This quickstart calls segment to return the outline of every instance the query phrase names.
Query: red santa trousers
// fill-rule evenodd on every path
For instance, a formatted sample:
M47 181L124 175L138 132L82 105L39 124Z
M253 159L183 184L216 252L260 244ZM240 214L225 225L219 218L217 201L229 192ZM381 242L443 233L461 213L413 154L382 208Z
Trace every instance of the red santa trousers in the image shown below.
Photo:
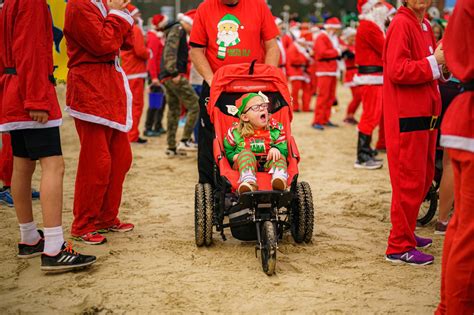
M444 244L442 264L441 301L435 314L474 314L474 248L473 244L474 236L474 187L473 183L474 175L474 153L470 152L453 149L448 149L449 156L451 157L454 174L455 188L455 209L454 214L449 224L446 234Z
M13 170L13 154L11 144L11 139L10 134L6 133L2 133L2 147L0 155L0 178L3 182L3 186L11 186L11 182Z
M392 190L391 217L392 228L388 240L387 255L403 253L416 247L416 242L414 237L414 233L419 209L432 183L435 168L434 164L437 135L437 130L426 130L410 132L399 132L399 120L391 118L387 119L387 114L385 118L386 132L387 153Z
M133 124L131 129L128 133L129 141L132 142L137 141L139 137L139 127L140 119L142 115L144 106L144 88L145 80L141 78L136 79L128 80L133 97L132 110Z
M335 99L336 93L337 78L334 76L319 76L318 79L318 94L313 123L314 124L319 124L323 125L328 123L330 118L332 105Z
M81 146L75 187L74 206L73 212L74 218L71 234L77 236L109 227L120 222L117 218L121 202L123 182L132 162L132 155L129 141L126 133L101 125L75 119L75 123Z
M352 100L349 104L347 110L347 115L354 115L358 108L362 100L361 91L360 86L353 86L352 88L351 86Z
M382 113L382 93L383 85L361 85L360 88L362 99L362 103L363 109L359 124L358 125L358 130L363 134L371 136L375 128L379 125Z
M300 91L302 91L302 110L306 112L310 111L310 105L312 94L311 83L308 83L302 80L292 80L291 83L292 94L293 104L293 110L296 111L300 110L301 108L299 99Z
M385 127L383 115L383 109L382 111L382 115L379 126L378 140L376 145L376 149L379 150L384 150L386 149L385 136Z

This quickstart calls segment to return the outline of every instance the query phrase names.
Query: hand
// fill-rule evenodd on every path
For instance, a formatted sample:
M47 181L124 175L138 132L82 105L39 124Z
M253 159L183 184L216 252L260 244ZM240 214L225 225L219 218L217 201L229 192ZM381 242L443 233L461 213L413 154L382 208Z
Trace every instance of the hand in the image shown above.
M235 162L238 158L239 154L235 154L233 158L233 162Z
M154 79L152 79L152 81L150 85L151 86L160 86L160 81L156 78Z
M177 75L177 76L171 79L174 84L178 84L180 82L181 76L182 75Z
M45 124L48 120L49 116L47 112L45 111L41 111L33 110L28 112L32 120L38 122L42 124Z
M281 154L279 150L276 148L271 148L269 151L267 158L267 161L271 161L270 160L276 161L280 159L281 158Z
M130 4L131 0L107 0L107 4L110 9L121 10L125 10L128 4Z
M438 64L443 65L445 64L445 60L443 48L441 43L436 49L436 50L434 54L436 60Z
M205 78L205 81L209 84L207 85L211 86L213 78L213 75L208 76L210 77Z

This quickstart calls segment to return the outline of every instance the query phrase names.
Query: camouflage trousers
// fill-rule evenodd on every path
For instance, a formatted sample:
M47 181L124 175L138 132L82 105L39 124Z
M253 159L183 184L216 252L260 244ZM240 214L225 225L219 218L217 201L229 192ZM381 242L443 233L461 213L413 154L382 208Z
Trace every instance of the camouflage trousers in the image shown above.
M179 83L175 83L171 80L164 81L166 99L168 107L167 122L167 144L169 149L176 149L176 135L178 127L181 110L181 104L183 104L187 111L187 118L183 133L182 139L190 139L197 120L199 111L198 96L186 78L181 77Z

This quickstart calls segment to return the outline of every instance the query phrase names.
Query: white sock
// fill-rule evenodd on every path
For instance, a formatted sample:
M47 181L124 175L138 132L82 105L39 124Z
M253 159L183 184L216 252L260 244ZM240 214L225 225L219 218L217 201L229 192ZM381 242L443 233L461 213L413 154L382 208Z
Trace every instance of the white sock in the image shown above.
M57 226L59 227L45 228L44 227L45 243L44 249L43 253L49 255L49 256L53 256L57 255L60 251L62 246L64 243L63 231L62 226Z
M19 224L21 237L21 243L32 245L36 244L40 239L41 237L37 230L37 226L35 222L33 220L32 222L21 224L22 223Z

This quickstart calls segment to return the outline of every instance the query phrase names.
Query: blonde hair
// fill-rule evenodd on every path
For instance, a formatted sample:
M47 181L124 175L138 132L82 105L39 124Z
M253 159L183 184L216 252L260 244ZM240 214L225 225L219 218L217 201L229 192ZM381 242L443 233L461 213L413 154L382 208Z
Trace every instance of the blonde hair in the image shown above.
M241 136L245 138L248 137L253 136L255 132L254 128L250 122L246 122L244 121L240 118L237 130ZM268 130L269 128L269 124L267 124L267 125L264 129L264 130Z

